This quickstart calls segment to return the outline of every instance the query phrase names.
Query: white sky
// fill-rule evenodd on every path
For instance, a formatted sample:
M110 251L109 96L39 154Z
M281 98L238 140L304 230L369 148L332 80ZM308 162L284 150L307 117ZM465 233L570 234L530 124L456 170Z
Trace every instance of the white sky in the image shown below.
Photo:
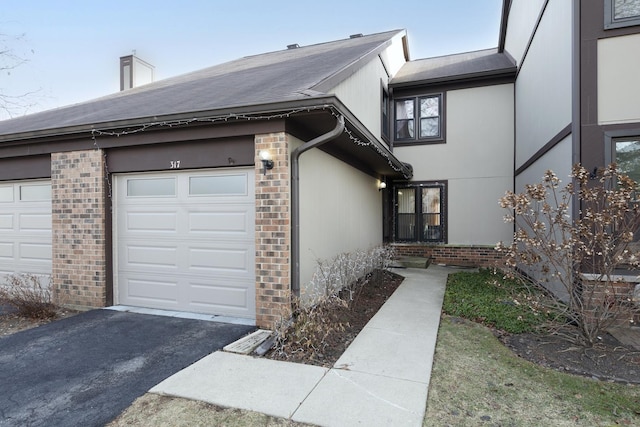
M297 43L301 46L346 38L355 33L369 34L398 29L408 30L411 59L415 59L497 47L502 0L405 0L401 2L374 0L245 0L241 1L197 0L164 1L134 0L0 0L0 34L10 36L8 46L19 56L28 60L10 73L0 72L0 93L15 95L36 92L24 99L31 105L25 113L30 113L93 99L119 90L119 57L136 52L137 56L155 66L156 80L192 71L249 55L284 49L288 44ZM7 119L7 115L0 111L0 119ZM13 37L25 34L19 41ZM18 110L14 115L25 114Z

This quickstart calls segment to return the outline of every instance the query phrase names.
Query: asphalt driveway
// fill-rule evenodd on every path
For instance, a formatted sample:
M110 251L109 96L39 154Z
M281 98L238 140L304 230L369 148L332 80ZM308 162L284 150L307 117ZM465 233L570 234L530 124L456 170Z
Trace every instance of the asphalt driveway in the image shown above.
M255 329L249 326L104 310L94 310L11 335L0 339L0 426L102 426L112 420L131 404L135 399L166 378L203 357Z

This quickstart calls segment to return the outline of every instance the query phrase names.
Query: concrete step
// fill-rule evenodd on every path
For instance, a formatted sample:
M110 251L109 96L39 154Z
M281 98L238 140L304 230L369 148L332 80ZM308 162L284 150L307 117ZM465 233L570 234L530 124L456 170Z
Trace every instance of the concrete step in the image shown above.
M420 268L425 269L429 266L431 262L431 258L417 257L398 257L394 262L393 266L404 268Z

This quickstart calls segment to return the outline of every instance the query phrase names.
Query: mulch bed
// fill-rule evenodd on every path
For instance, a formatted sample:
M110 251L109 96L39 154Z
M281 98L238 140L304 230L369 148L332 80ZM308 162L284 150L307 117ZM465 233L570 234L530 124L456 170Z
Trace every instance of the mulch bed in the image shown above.
M629 346L625 346L608 333L602 334L600 341L590 348L576 345L561 336L536 334L530 333L513 335L499 332L495 332L497 337L518 356L542 366L573 374L589 377L594 379L627 383L640 384L640 351Z
M404 279L402 276L389 271L382 271L383 276L382 280L363 284L361 289L350 308L339 306L333 306L331 312L331 322L343 324L345 328L331 328L323 340L326 345L321 348L313 348L296 343L288 342L282 347L276 350L272 350L264 356L271 359L329 367L333 366L362 329L399 286Z

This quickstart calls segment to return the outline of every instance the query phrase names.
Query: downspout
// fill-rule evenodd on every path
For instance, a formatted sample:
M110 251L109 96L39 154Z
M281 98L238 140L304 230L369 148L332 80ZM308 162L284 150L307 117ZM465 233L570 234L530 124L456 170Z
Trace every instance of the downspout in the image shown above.
M344 118L341 114L338 118L336 128L309 141L294 150L291 154L291 221L292 225L291 234L291 263L293 267L291 288L294 295L300 296L300 221L299 190L300 186L299 181L299 158L301 154L309 150L320 146L336 138L341 135L345 127Z

